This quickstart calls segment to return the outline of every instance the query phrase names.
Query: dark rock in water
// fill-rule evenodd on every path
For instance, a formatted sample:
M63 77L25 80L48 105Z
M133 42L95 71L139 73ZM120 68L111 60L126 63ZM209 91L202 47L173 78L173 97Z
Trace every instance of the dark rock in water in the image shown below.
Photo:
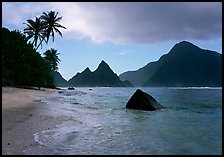
M69 90L75 90L75 88L73 87L68 87Z
M150 95L144 92L139 89L132 95L132 96L129 100L127 104L126 103L126 108L132 109L136 109L143 110L152 111L156 110L161 109L164 107L162 106Z

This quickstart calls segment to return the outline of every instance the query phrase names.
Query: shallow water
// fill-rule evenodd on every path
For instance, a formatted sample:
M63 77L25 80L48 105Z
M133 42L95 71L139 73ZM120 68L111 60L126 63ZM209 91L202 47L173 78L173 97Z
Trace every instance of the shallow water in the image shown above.
M26 154L179 154L222 154L222 90L219 88L140 88L145 92L149 93L161 104L166 108L159 111L151 111L131 110L125 108L127 102L130 98L137 88L103 88L97 87L95 88L76 88L76 90L65 90L60 93L55 93L48 97L41 97L42 101L55 105L58 111L53 113L56 114L66 116L64 122L60 123L52 130L44 130L34 134L34 139L38 144L23 151Z

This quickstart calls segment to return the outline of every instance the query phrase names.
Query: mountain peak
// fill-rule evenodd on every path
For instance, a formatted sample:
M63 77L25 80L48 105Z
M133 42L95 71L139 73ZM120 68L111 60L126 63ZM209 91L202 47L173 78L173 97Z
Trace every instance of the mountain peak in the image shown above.
M197 48L198 50L199 47L195 45L190 42L186 41L182 41L178 43L173 47L183 48L187 48L185 47L190 48Z
M183 53L181 54L186 53L191 53L189 52L194 53L194 52L199 50L201 49L197 46L187 41L182 41L174 45L170 52L173 53Z
M100 64L100 65L103 64L104 66L104 64L108 65L103 59Z
M193 45L191 42L184 40L182 41L176 44L189 44Z
M109 65L103 60L102 60L97 69L103 68L103 69L107 68L105 69L110 69Z
M88 66L83 72L91 72Z
M99 75L103 77L109 77L115 74L108 64L107 64L103 59L97 68L93 73ZM104 76L105 73L107 76Z
M118 76L112 70L107 63L103 60L102 60L98 67L95 71L91 72L89 68L87 67L83 72L76 75L71 79L69 80L69 84L75 86L102 86L106 87L111 86L111 87L116 86L114 87L128 86L132 86L127 83L122 83Z
M203 49L187 41L182 41L175 44L169 52L160 57L158 61L148 63L147 65L135 71L127 72L121 74L120 77L121 80L128 80L132 83L137 86L171 86L186 86L184 87L193 86L209 86L222 87L222 54L212 51Z

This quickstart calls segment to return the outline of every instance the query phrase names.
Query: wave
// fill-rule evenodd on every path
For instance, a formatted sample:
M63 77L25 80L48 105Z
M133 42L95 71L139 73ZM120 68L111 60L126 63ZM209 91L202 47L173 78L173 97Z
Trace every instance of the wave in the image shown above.
M222 87L168 87L168 89L222 89Z

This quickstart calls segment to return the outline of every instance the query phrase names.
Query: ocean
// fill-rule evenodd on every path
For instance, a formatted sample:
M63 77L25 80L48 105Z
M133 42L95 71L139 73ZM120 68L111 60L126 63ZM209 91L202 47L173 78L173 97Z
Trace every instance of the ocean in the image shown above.
M54 109L48 113L63 119L54 129L48 129L35 133L33 137L37 144L24 150L24 154L77 154L82 155L86 154L95 155L130 155L134 154L141 155L197 155L213 155L222 154L222 88L211 88L207 87L203 88L139 88L143 91L153 96L165 109L154 111L146 111L126 109L126 103L137 89L136 87L128 88L96 87L83 88L75 88L75 90L67 90L67 88L59 92L54 93L49 96L40 98L42 102L50 104Z

